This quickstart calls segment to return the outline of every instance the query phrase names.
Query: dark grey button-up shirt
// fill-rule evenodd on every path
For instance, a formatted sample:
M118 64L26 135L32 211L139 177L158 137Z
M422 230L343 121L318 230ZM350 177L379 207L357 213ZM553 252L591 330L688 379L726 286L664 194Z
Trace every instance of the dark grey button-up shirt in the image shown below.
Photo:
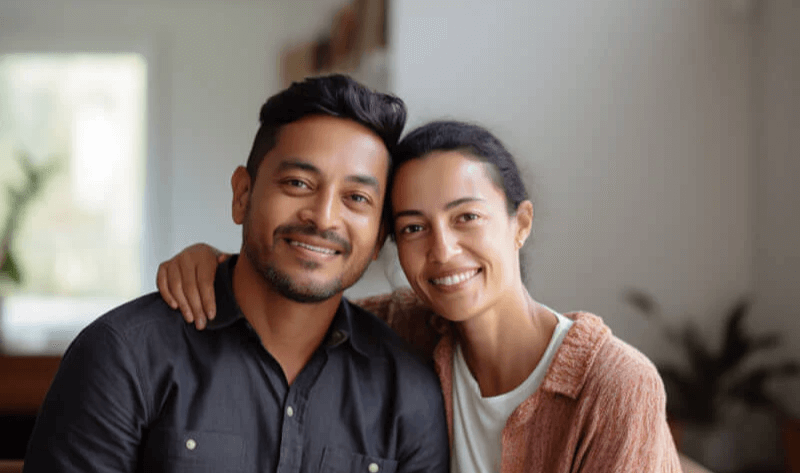
M25 472L314 472L321 471L378 473L429 471L447 472L449 458L447 432L440 386L431 368L410 354L406 346L387 326L366 311L343 300L323 343L290 387L279 365L265 348L240 311L233 297L231 278L235 258L219 267L216 278L217 318L205 331L197 331L164 303L158 294L147 295L113 310L87 327L68 349L38 417L25 460Z

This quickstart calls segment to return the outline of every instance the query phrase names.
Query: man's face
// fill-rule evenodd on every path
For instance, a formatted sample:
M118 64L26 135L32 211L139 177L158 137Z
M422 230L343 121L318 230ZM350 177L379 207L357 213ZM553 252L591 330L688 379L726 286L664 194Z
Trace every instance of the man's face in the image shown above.
M234 194L233 212L236 223L243 224L243 240L242 255L267 282L285 297L300 302L318 302L331 298L356 282L376 256L380 246L378 239L389 161L387 149L380 138L369 129L351 120L326 116L310 116L281 127L276 144L265 157L253 183L244 168L238 168L232 179Z

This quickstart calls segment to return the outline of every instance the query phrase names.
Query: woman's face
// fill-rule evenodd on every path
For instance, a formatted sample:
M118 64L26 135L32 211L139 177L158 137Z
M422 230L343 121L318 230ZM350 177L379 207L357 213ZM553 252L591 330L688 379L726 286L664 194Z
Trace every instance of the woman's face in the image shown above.
M396 173L392 195L394 223L400 262L408 280L416 293L440 315L452 321L463 321L482 313L501 302L504 295L517 290L521 284L518 250L531 230L532 206L527 200L514 215L509 216L503 191L496 186L487 173L487 164L459 151L438 151L403 164Z

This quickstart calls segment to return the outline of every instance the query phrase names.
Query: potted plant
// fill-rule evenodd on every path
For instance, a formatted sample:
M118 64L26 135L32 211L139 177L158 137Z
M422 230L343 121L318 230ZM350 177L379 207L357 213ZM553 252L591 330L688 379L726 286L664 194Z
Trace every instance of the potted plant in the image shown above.
M724 317L721 345L716 350L703 338L697 325L690 319L680 326L674 326L667 323L655 299L645 292L633 289L625 292L625 300L646 318L659 326L667 341L678 349L685 361L683 365L655 361L665 385L667 396L667 409L677 444L681 447L681 431L691 428L708 431L720 425L733 406L748 412L758 411L776 413L778 418L786 418L787 409L769 390L768 384L775 379L796 376L800 371L800 366L796 361L787 359L757 363L752 360L755 354L769 351L777 347L781 340L778 333L750 334L745 330L744 322L750 308L750 301L744 298L735 303Z

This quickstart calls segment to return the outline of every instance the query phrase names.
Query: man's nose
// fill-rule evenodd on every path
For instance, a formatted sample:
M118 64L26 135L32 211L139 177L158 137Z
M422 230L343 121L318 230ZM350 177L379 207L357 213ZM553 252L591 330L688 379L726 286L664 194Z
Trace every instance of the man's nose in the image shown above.
M330 190L324 192L320 192L309 201L307 206L302 209L301 216L302 220L312 222L321 231L337 228L340 224L341 220L341 203L336 193Z

